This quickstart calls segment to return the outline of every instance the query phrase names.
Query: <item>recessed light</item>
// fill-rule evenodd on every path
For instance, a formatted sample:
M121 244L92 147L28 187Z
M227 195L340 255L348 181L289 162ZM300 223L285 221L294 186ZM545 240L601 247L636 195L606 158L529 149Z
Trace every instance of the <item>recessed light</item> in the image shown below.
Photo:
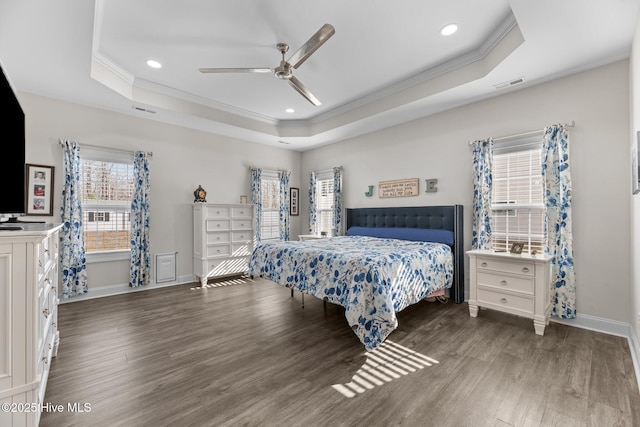
M458 28L457 24L452 24L454 23L444 26L440 31L440 33L445 36L451 35L456 32Z
M285 111L288 113L293 113L296 111L292 108L287 108Z
M150 59L146 61L146 63L147 65L152 68L158 69L162 67L162 64L159 62L155 60Z

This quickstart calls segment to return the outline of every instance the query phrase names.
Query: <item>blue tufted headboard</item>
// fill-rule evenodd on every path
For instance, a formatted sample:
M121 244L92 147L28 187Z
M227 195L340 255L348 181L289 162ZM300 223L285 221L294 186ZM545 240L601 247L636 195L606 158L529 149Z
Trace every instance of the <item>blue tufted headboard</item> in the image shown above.
M463 238L463 205L447 205L445 206L390 207L346 209L346 224L347 230L351 227L402 228L413 228L447 230L454 232L454 242L452 246L454 261L454 277L452 286L450 290L450 297L457 303L464 302L464 261Z

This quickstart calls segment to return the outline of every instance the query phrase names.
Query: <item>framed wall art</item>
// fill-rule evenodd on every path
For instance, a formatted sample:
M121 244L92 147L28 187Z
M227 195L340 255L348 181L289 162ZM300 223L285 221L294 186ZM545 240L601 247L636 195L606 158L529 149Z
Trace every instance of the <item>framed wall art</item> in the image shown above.
M294 216L298 216L299 214L299 189L297 188L292 188L294 187L290 188L290 215Z
M54 166L37 165L33 164L26 164L27 200L27 208L26 215L53 216Z

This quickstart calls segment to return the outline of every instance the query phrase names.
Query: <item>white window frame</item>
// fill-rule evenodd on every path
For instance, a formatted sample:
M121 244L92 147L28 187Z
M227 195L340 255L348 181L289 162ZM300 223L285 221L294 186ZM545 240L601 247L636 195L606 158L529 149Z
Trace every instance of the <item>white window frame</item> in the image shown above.
M82 147L80 155L81 160L90 160L114 163L130 164L133 165L133 153L103 149L95 147ZM86 252L85 257L87 264L94 263L127 260L131 259L131 249L119 249L118 250L102 251ZM107 209L112 208L122 210L122 205L100 205L99 209ZM85 210L93 210L90 204L83 203L83 215ZM86 228L86 224L83 226Z
M280 240L280 211L279 207L280 203L280 179L277 171L264 171L263 169L261 179L261 192L265 191L265 181L275 181L276 185L276 208L265 208L264 203L262 207L260 230L261 241L275 241ZM276 218L275 225L273 223L269 225L268 230L264 230L267 225L264 224L265 214L269 216L275 215ZM260 194L261 200L262 200L264 194ZM275 235L273 230L275 227Z
M532 225L537 223L534 215L542 215L543 219L546 210L542 197L539 203L526 203L513 200L509 197L505 200L496 200L495 192L492 196L492 233L494 245L494 249L509 251L512 242L525 242L525 252L530 252L533 243L533 249L540 251L544 250L544 225L542 221L542 229L532 230ZM517 139L510 139L494 143L493 161L494 165L493 178L493 187L495 191L497 180L502 179L496 174L495 161L497 156L506 155L514 153L535 150L542 154L542 135L536 135ZM521 219L526 216L525 224L528 230L524 233L509 232L509 222ZM541 170L539 175L529 176L529 202L532 196L531 185L540 185L539 190L544 192ZM505 218L507 228L505 232L497 233L496 218ZM505 242L503 247L496 245L498 236Z
M330 237L333 233L333 228L335 209L333 188L334 180L333 170L322 171L316 172L316 198L315 202L316 210L316 228L315 232L319 235L323 232L326 232ZM329 207L320 207L320 201L323 183L329 182L331 186L331 190L328 195L330 202ZM326 216L330 217L324 223L329 223L328 228L323 227L323 219Z

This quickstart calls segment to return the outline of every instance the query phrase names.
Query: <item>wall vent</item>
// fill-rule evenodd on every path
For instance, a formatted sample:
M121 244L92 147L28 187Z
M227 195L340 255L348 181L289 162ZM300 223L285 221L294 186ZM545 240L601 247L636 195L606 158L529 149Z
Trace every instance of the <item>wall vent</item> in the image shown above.
M494 88L497 90L503 89L509 87L520 84L524 82L524 77L520 77L520 78L494 85Z
M170 252L172 253L156 254L155 257L155 283L161 283L175 281L177 280L177 271L176 273L177 265L176 260L177 256L177 252Z
M132 109L143 112L146 112L152 114L156 114L156 112L152 110L147 109L142 107L136 106L132 106Z

